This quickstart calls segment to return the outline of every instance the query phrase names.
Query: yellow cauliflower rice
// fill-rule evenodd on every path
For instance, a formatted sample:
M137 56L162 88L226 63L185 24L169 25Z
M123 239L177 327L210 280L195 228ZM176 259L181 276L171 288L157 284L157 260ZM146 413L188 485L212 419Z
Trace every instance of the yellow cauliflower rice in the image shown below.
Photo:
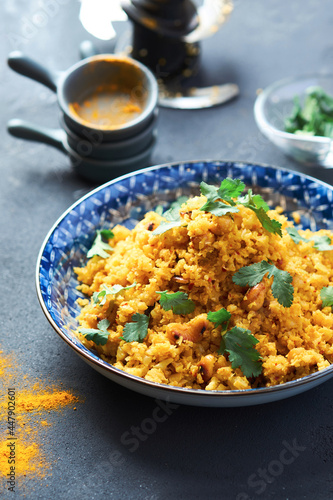
M300 240L297 244L286 230L294 225L277 209L268 211L266 215L281 224L281 236L264 228L255 211L236 201L235 212L219 216L201 209L208 199L202 195L190 199L180 207L180 223L158 235L158 229L165 218L157 213L149 211L132 231L118 224L112 229L113 235L108 241L106 258L94 254L83 268L74 268L81 284L78 288L90 298L79 299L82 309L78 318L80 326L76 333L88 348L96 350L101 358L119 369L152 382L180 387L211 390L237 390L276 385L299 378L328 367L333 360L333 317L331 305L324 306L321 294L322 289L333 285L333 253L330 249L321 251L315 247L313 237L333 237L329 231L323 230L313 233L309 230L299 231ZM289 274L292 299L288 305L283 305L272 287L278 283L277 277L269 272L254 286L236 284L234 275L244 267L261 263ZM235 327L253 341L252 345L235 345L236 351L256 367L253 376L241 361L237 363L232 349L227 350L224 340L226 332L236 332ZM180 297L186 308L166 308L162 298L167 300ZM212 312L223 311L228 319L224 324L212 320Z

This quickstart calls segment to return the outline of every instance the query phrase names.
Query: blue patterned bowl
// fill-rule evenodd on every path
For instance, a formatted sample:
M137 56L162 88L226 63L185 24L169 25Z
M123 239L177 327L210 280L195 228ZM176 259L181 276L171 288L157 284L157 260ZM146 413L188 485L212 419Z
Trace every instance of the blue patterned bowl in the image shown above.
M333 187L305 175L264 165L222 161L195 161L157 166L131 173L109 182L94 190L79 200L64 213L49 232L41 248L37 263L36 276L38 297L42 308L48 320L59 335L90 366L113 381L142 394L176 403L203 406L225 407L255 405L290 397L319 385L333 376L333 366L300 379L273 387L233 391L210 391L180 388L154 383L126 373L112 366L87 349L76 337L73 332L77 326L76 317L80 310L76 300L83 295L76 289L78 283L72 267L84 265L86 254L92 243L96 230L120 223L132 229L145 213L162 203L166 206L180 195L198 194L198 186L201 181L218 184L226 176L242 179L246 185L262 195L270 204L282 206L287 215L297 209L301 215L302 228L321 229L333 229Z

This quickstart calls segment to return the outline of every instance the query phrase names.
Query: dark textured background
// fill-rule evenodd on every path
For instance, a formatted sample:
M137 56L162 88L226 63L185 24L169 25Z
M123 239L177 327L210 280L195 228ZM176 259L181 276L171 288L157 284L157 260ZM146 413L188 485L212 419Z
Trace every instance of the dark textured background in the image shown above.
M65 69L78 60L78 44L88 36L78 21L79 2L67 0L54 0L58 7L45 21L45 26L31 29L46 1L2 0L0 8L1 37L0 96L1 101L0 208L1 261L0 344L5 353L14 352L24 372L34 379L52 380L86 397L75 413L70 409L50 415L53 424L42 437L43 449L53 466L52 474L40 481L27 479L17 485L17 498L40 499L107 498L140 500L195 499L333 499L333 438L332 409L333 381L291 399L261 406L233 409L213 409L181 406L168 410L166 421L158 423L154 431L129 444L128 437L135 431L132 426L146 429L158 405L155 401L122 388L107 380L87 366L69 349L48 324L37 301L34 280L37 253L48 230L59 216L76 200L94 186L72 174L68 159L59 152L47 146L13 139L6 134L6 121L15 116L49 126L58 126L57 100L51 91L10 71L5 64L8 51L18 49L55 69ZM230 20L217 35L203 43L202 83L237 82L241 90L240 98L221 107L193 112L160 109L159 136L151 164L190 159L227 159L264 162L297 170L302 169L284 156L257 131L253 116L253 105L257 90L281 78L309 72L330 71L333 65L333 5L331 0L295 0L291 2L255 0L236 0ZM289 462L281 467L281 451L294 444L301 448ZM333 184L333 173L314 168L303 171Z

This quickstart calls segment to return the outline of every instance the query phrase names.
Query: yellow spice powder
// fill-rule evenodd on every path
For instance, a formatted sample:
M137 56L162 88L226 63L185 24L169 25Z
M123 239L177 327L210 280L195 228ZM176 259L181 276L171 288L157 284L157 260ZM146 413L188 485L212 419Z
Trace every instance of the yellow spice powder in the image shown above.
M15 477L43 477L50 472L52 460L47 458L42 446L41 439L51 424L46 417L52 412L61 410L70 405L78 404L81 400L71 392L53 385L29 380L28 376L23 374L21 368L13 356L6 355L0 350L0 383L2 387L0 402L0 418L5 424L0 430L0 473L5 479L9 473L14 470ZM13 427L7 426L7 422L13 422ZM15 468L10 469L11 465Z

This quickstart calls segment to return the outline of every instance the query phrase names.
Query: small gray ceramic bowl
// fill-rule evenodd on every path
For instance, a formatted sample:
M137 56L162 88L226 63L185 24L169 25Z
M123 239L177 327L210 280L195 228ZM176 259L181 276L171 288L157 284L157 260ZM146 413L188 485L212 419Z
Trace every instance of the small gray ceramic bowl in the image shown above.
M15 137L22 139L44 143L49 145L59 150L69 156L72 166L76 173L85 178L92 181L102 183L124 174L150 166L150 157L157 140L157 131L153 132L150 142L144 149L138 153L122 159L108 160L109 161L93 159L86 156L79 155L69 146L66 133L63 129L52 129L35 125L29 122L17 119L13 119L8 122L7 128L9 133Z
M301 104L303 103L307 89L312 86L321 86L328 94L333 96L333 75L309 75L284 79L273 84L260 93L256 100L254 107L254 114L256 122L260 130L264 135L287 155L299 162L311 166L317 165L327 168L333 168L333 142L329 137L309 136L302 136L289 133L284 131L284 121L291 114L294 104L293 100L295 96L299 96Z
M127 158L140 153L146 149L152 141L154 135L157 129L158 108L157 107L149 124L140 132L136 135L119 141L101 142L101 137L99 133L94 132L87 134L77 135L68 127L63 118L61 120L61 124L67 135L68 144L75 152L81 156L93 159L109 161Z
M66 71L57 72L49 70L20 52L16 51L10 54L8 58L8 65L15 71L45 85L53 91L57 93L58 103L64 115L64 119L69 128L75 133L81 134L83 128L86 132L99 131L103 141L121 140L135 135L142 131L151 122L158 100L158 86L155 78L151 71L139 62L127 57L105 54L93 56L76 63ZM132 118L119 125L112 125L110 120L104 125L94 124L82 118L75 110L75 104L82 106L89 100L90 96L97 95L102 85L116 88L115 93L125 92L132 96L140 105L141 112L129 114ZM110 101L114 106L116 101L102 98L95 110L101 109L104 105L110 107ZM106 111L103 107L103 116Z

